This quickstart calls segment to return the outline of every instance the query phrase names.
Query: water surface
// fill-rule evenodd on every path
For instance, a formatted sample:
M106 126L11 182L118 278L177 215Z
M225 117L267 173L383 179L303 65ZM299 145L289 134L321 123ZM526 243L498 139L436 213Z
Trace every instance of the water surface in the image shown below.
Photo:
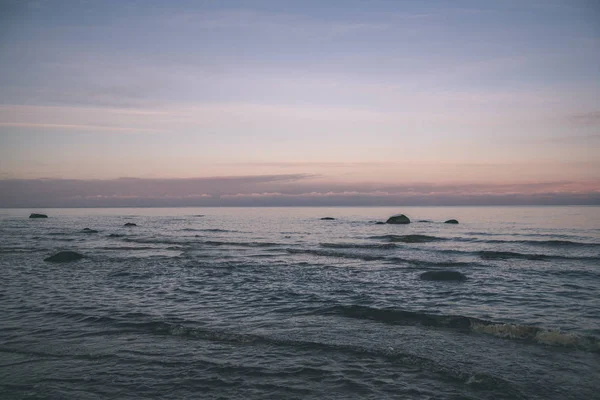
M102 399L111 398L264 398L569 399L594 399L600 389L600 207L404 207L398 208L218 208L0 210L0 398ZM423 271L456 270L468 277L463 283L420 280ZM87 258L67 264L50 264L43 259L61 250L77 250ZM375 225L400 211L414 220L411 225ZM28 219L29 212L47 212L49 219ZM443 224L449 218L459 219L460 225ZM123 227L126 222L137 223L137 227ZM83 233L85 227L99 232Z

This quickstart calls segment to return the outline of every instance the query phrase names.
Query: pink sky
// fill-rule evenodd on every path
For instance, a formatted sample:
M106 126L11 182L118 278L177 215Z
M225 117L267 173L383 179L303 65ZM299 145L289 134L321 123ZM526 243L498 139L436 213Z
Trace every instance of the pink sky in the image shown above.
M593 16L599 11L585 2L559 3L540 8L518 2L468 7L459 5L379 2L338 12L313 2L297 9L275 1L259 9L232 0L215 7L147 4L145 8L133 7L126 1L110 5L73 3L67 8L45 1L30 4L15 2L0 22L0 58L0 186L13 189L15 198L26 195L15 182L27 182L41 190L39 178L77 179L77 198L158 197L212 199L312 197L316 199L356 197L357 202L402 200L411 196L431 196L446 200L481 196L572 196L575 202L598 195L600 175L600 32ZM156 185L152 191L133 195L119 188L119 192L95 193L123 176L147 179L135 189ZM176 180L197 178L191 192L169 185L167 194L156 179ZM256 176L296 176L291 182L254 183ZM245 177L244 190L226 185L227 177Z

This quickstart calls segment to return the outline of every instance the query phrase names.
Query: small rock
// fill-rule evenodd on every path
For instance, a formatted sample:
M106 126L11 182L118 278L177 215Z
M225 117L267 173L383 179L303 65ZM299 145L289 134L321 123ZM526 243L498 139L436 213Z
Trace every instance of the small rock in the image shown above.
M119 234L111 233L113 234L109 234L108 237L116 238L121 237L123 237L123 235Z
M335 220L335 218L331 217L325 217L321 218L321 220Z
M446 224L458 224L459 222L455 219L451 219L444 222Z
M386 222L388 224L408 224L411 222L409 218L403 214L398 214L400 215L395 215L390 217Z
M67 262L77 261L85 257L83 255L73 251L62 251L52 256L48 257L43 261L50 262L62 263Z
M137 224L129 222L127 223L125 223L124 226L127 227L132 227L137 226Z
M89 228L85 228L81 231L84 233L99 233L97 232L99 231L95 230Z
M380 225L384 225L385 223L386 222L379 221L374 224Z
M34 213L30 214L29 218L47 218L49 217L45 214Z
M464 281L468 278L463 274L457 271L442 270L440 271L428 271L421 274L420 277L422 280L435 281Z

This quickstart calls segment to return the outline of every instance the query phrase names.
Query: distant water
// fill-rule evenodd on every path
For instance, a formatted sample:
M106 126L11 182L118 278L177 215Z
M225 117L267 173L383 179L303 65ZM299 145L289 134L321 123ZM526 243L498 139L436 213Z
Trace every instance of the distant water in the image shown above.
M0 399L140 399L144 398L301 399L401 398L430 399L599 399L600 387L600 207L406 207L398 208L233 208L0 210ZM468 279L462 282L420 280L420 273L437 270L461 271ZM61 250L76 250L87 258L67 264L50 264L43 259ZM411 225L375 225L395 213L404 213L414 221ZM49 219L28 219L29 212L47 212ZM450 217L461 221L457 226L441 223ZM138 227L123 227L126 222L136 223ZM99 231L84 234L84 227Z

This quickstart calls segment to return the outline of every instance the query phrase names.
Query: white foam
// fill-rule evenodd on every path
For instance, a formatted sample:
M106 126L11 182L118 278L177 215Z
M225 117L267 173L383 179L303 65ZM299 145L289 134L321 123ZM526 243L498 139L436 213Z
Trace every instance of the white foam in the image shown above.
M586 338L573 333L563 332L559 330L547 330L531 326L527 326L510 324L491 324L473 323L471 327L472 331L478 333L489 334L502 338L524 340L529 339L541 344L555 346L583 349L595 352L600 352L600 341L594 338Z
M489 334L499 337L513 339L523 339L532 338L539 332L538 328L528 326L508 324L487 324L473 323L471 328L473 332Z
M578 347L581 343L580 337L574 334L570 333L563 333L559 331L541 331L534 337L537 342L549 345L561 346L570 347Z

